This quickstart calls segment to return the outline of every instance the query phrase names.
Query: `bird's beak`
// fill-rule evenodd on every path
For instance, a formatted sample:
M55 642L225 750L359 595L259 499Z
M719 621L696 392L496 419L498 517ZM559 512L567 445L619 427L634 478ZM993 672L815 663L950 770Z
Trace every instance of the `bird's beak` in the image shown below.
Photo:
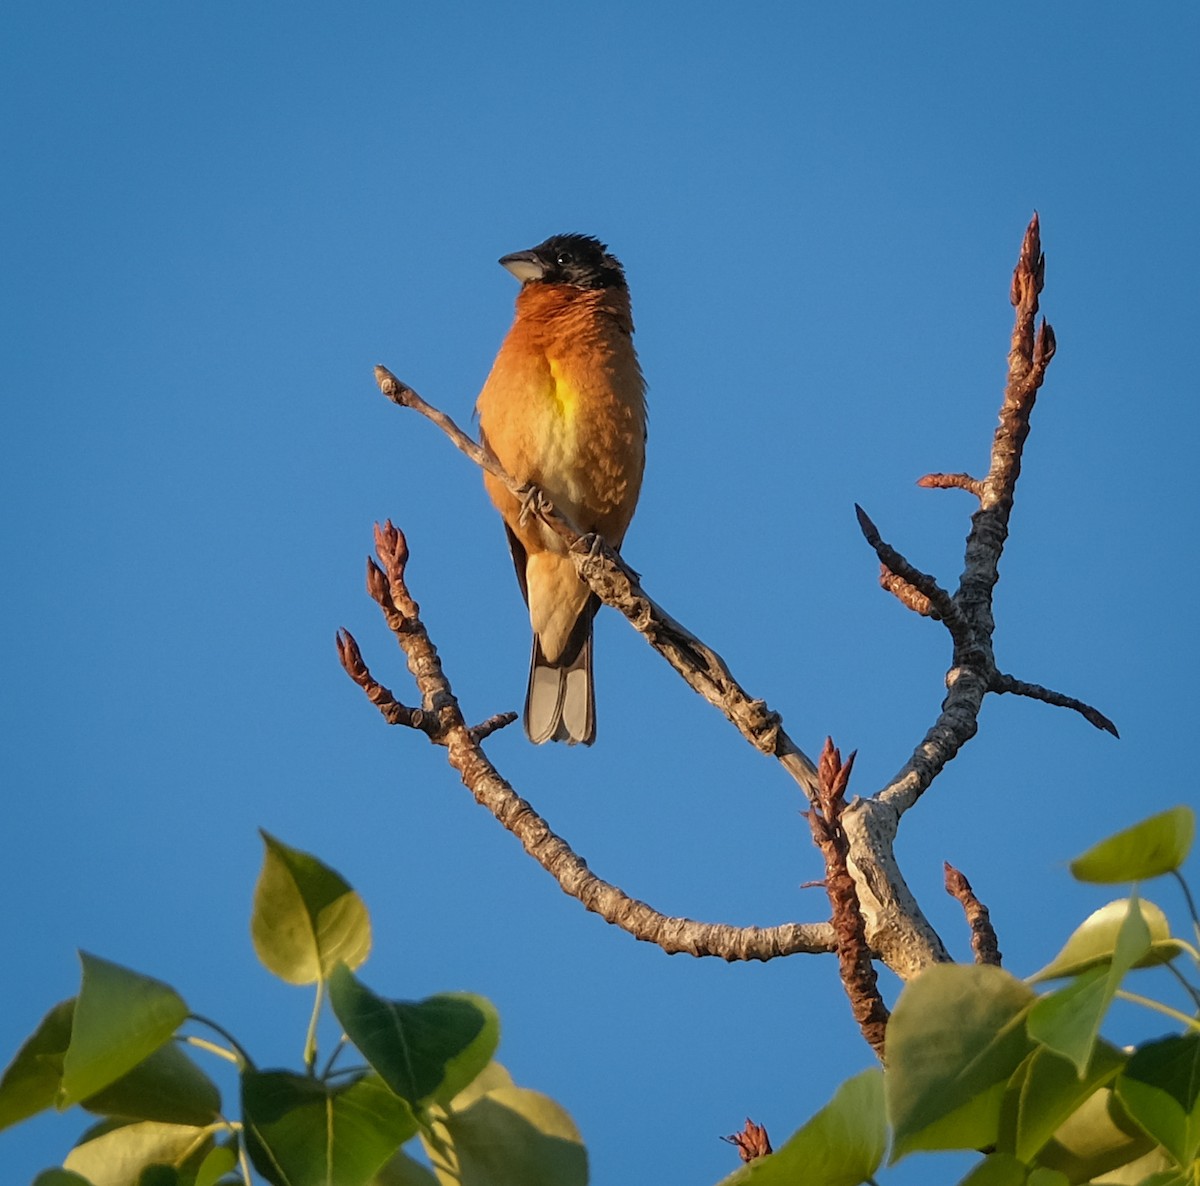
M522 251L502 256L498 262L523 283L530 281L540 280L543 276L545 271L544 265L540 262L533 251Z

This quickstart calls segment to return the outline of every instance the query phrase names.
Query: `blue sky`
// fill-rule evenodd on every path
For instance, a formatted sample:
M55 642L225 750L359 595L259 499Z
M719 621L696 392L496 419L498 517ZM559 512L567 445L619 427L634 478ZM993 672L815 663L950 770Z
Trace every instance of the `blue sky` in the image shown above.
M263 827L338 868L367 898L377 934L366 982L394 997L468 988L496 1001L510 1070L567 1105L589 1142L594 1182L715 1182L736 1163L717 1138L753 1115L779 1141L870 1060L827 957L738 966L666 956L589 916L526 858L419 735L388 729L336 665L334 630L350 627L382 681L407 695L404 665L362 587L372 522L390 516L409 533L413 590L469 717L519 707L527 666L527 627L500 530L474 471L433 428L378 396L370 369L380 361L464 423L510 317L516 283L494 260L561 230L598 234L626 263L652 408L647 481L625 552L653 596L715 648L812 753L826 734L860 753L854 789L870 794L897 770L936 715L949 653L945 633L882 594L851 509L857 500L915 564L954 584L971 507L965 494L917 490L923 472L985 469L1011 327L1008 282L1026 221L1039 209L1048 263L1043 305L1061 346L1036 410L996 604L1000 666L1095 703L1119 724L1118 742L1068 713L1009 697L986 702L979 735L904 821L898 850L912 888L956 955L970 951L958 908L940 891L942 860L962 867L991 908L1009 968L1030 973L1107 894L1070 884L1064 861L1114 827L1195 795L1194 455L1198 429L1197 10L1107 5L403 5L10 4L0 36L4 357L3 812L1 1060L77 982L76 947L164 978L267 1063L297 1065L310 1001L256 964L246 925ZM788 778L752 751L610 612L597 626L599 740L591 751L530 747L515 728L488 743L496 764L603 877L666 912L746 924L825 918L819 864ZM14 1183L59 1160L84 1124L78 1112L0 1134L0 1155ZM904 1166L885 1181L928 1181Z

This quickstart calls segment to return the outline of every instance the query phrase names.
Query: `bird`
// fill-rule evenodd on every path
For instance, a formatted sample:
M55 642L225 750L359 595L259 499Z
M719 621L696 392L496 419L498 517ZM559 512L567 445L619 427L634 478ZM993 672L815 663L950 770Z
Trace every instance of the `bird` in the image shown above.
M538 487L584 534L596 533L615 549L621 546L637 505L643 478L647 429L646 385L634 346L630 295L622 263L595 237L575 233L554 235L531 249L504 255L498 262L521 282L512 323L476 402L481 440L512 479ZM592 745L596 733L592 654L593 617L601 602L578 576L562 540L536 517L498 478L484 472L485 490L502 517L520 588L528 610L534 638L523 722L529 741Z

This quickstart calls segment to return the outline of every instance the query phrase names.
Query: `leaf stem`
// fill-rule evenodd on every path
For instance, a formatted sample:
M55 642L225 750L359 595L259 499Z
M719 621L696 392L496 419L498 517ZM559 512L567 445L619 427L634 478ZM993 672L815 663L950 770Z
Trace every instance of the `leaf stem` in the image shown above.
M194 1035L180 1035L179 1040L185 1043L206 1051L240 1066L241 1059L237 1053L219 1044Z
M1180 885L1192 919L1194 931L1198 942L1200 942L1200 914L1198 914L1197 907L1186 881L1178 870L1172 870L1172 874Z
M205 1016L194 1013L187 1015L191 1021L208 1027L225 1039L235 1053L236 1061L239 1069L256 1070L254 1062L245 1049L228 1030L216 1022ZM220 1047L215 1047L213 1053L219 1051ZM222 1052L222 1057L228 1052ZM196 1040L202 1043L204 1040Z
M1184 975L1174 966L1174 963L1167 963L1165 966L1176 978L1186 993L1190 996L1198 1011L1200 1011L1200 991L1188 981Z
M323 976L318 979L313 1009L307 1031L304 1049L304 1061L306 1072L310 1077L314 1075L317 1056L317 1039L316 1032L325 993L325 980Z
M1132 1003L1142 1005L1180 1022L1190 1029L1200 1032L1200 1021L1168 1006L1152 999L1120 989L1114 994L1117 998Z
M338 1040L326 1061L321 1077L322 1081L328 1079L332 1073L335 1061L346 1047L347 1043L347 1037L344 1033Z

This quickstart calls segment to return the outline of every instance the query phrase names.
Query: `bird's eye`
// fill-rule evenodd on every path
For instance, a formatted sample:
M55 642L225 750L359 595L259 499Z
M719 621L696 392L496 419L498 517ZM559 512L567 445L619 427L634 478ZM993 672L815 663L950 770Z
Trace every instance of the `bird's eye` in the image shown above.
M567 252L559 252L556 257L556 264L559 266L564 267L569 265L574 262L571 253Z

